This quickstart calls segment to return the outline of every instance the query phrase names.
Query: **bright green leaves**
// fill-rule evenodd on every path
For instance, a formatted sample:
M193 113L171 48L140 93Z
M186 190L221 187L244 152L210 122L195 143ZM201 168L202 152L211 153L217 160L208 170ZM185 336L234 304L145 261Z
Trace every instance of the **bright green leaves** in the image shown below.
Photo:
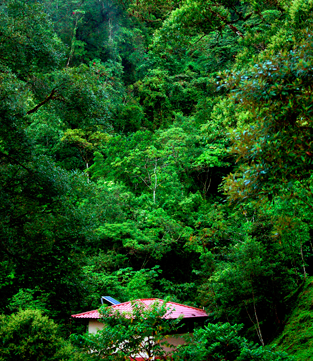
M219 167L223 167L228 166L231 164L220 160L227 157L227 153L225 148L219 144L216 143L213 145L208 146L206 150L198 157L194 163L195 167L199 166L201 167L205 165L206 166L210 168Z
M46 316L42 315L39 310L21 310L17 313L9 316L2 315L0 319L0 336L2 341L0 351L0 360L18 361L27 359L37 361L53 361L62 360L66 361L83 360L83 355L75 354L72 346L62 338L59 334L57 325L50 319Z
M177 361L182 359L187 360L201 361L205 359L221 360L248 361L252 360L265 361L284 361L293 360L283 352L275 352L272 348L268 347L264 348L254 344L240 335L241 325L225 323L226 324L208 324L203 328L195 330L192 338L188 339L189 343L179 348L174 357Z
M81 129L68 129L64 134L60 141L74 145L78 149L85 163L87 171L93 158L93 154L95 150L101 148L104 144L108 142L111 137L106 133L99 131L91 132L93 131L85 131Z
M107 153L107 158L102 166L93 166L91 170L97 174L101 174L100 167L102 167L102 174L113 175L119 176L125 182L133 187L139 187L149 192L154 203L165 202L166 193L170 188L174 191L175 188L179 186L181 179L185 172L190 172L188 161L196 154L200 152L195 146L198 137L191 134L178 126L173 127L163 131L158 131L156 135L147 131L136 132L132 136L126 137L114 137L110 142L110 149Z
M291 21L299 26L300 24L300 26L306 22L308 22L312 23L312 15L311 15L313 7L313 3L311 0L307 1L302 0L292 1L289 10L288 8L291 20Z
M46 308L46 304L48 297L47 293L41 291L39 287L35 287L34 289L19 289L18 293L13 296L8 307L11 311L16 312L22 310L39 310L47 314L52 314Z
M139 96L138 98L139 102L144 108L147 120L148 120L147 124L148 128L153 130L161 126L165 126L171 122L171 103L169 97L168 99L170 85L168 79L168 73L164 71L156 70L152 70L143 80L135 84Z
M87 297L87 301L96 303L94 307L98 307L98 301L103 294L112 294L121 302L135 299L155 297L155 287L157 287L159 274L162 272L158 266L148 269L143 268L137 271L136 271L131 267L123 268L113 271L105 264L99 267L99 263L103 263L105 260L114 262L116 267L122 267L123 262L125 264L126 258L120 255L108 252L107 254L102 253L89 259L88 265L84 267L84 273L85 277L84 282L84 286L89 288L90 295ZM97 260L98 264L94 264Z
M102 242L102 247L108 248L112 246L122 252L126 252L131 255L142 258L148 255L154 259L160 259L172 250L172 246L176 243L175 241L183 230L183 227L169 216L162 208L152 210L136 210L140 212L134 220L129 220L123 223L106 224L97 229L97 233Z

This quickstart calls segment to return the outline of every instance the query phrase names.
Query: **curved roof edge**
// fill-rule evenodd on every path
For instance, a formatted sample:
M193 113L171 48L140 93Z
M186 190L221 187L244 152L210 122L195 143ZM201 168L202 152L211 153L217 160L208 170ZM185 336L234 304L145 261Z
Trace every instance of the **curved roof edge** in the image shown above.
M182 315L184 319L185 318L201 318L208 317L208 314L202 309L197 308L190 306L184 305L174 302L167 302L166 304L170 309L162 318L169 319L176 319ZM132 312L132 304L137 302L141 303L147 308L156 302L163 302L165 301L160 299L154 298L148 298L146 299L140 299L121 303L117 305L109 306L116 310L123 312ZM76 314L70 316L74 318L95 319L100 319L101 316L98 310L94 310Z

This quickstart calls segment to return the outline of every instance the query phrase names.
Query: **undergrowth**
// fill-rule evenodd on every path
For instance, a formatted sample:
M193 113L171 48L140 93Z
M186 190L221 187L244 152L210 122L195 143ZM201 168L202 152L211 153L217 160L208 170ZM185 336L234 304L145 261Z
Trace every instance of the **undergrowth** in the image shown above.
M294 356L297 361L313 361L313 277L309 277L305 284L303 286L300 292L292 312L291 313L281 334L272 343L277 345L276 349L285 351L290 355Z

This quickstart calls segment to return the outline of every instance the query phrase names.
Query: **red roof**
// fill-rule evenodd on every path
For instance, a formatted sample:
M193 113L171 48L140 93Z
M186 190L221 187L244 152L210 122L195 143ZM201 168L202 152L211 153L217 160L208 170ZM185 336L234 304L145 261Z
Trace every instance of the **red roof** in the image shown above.
M167 302L166 306L171 309L162 317L168 319L175 319L182 315L183 315L183 318L188 318L207 317L208 315L204 310L197 308L180 304L173 302ZM140 302L147 308L152 304L156 302L165 302L162 300L154 298L148 299L141 299L133 301L130 301L116 305L109 306L121 312L132 312L132 303L136 302ZM72 315L73 318L98 319L102 318L97 309L90 311L78 314Z

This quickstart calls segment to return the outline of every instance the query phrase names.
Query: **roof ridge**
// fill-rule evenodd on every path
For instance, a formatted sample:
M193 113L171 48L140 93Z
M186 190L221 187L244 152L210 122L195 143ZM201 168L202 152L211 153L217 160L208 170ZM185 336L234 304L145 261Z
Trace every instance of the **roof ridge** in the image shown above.
M160 301L165 302L164 300L157 298L143 298L145 299L140 299L132 300L121 303L117 305L108 306L110 307L121 306L121 305L137 301L157 300ZM180 306L186 307L192 309L204 311L204 310L200 308L187 305L178 303L178 302L169 301L165 303L168 304L170 303L173 304Z
M94 312L100 312L98 310L100 309L95 309L97 310L93 310L82 312L77 314L71 315L72 317L75 316L86 314Z
M189 308L203 311L204 310L200 308L187 305L178 303L178 302L169 301L165 303L168 303L166 304L170 303L185 307ZM159 300L163 302L164 302L164 300L157 298L143 298L145 299L141 299L133 300L133 301L137 301L152 300ZM128 301L124 303L131 302L133 302L131 301Z
M200 308L195 307L183 304L180 304L176 302L169 301L168 303L170 303L185 307L197 310L204 311L204 312L206 311Z
M109 306L110 307L121 306L121 305L133 302L139 301L154 300L164 301L164 300L157 298L143 298L145 299L140 299L132 300L120 303L120 304Z

